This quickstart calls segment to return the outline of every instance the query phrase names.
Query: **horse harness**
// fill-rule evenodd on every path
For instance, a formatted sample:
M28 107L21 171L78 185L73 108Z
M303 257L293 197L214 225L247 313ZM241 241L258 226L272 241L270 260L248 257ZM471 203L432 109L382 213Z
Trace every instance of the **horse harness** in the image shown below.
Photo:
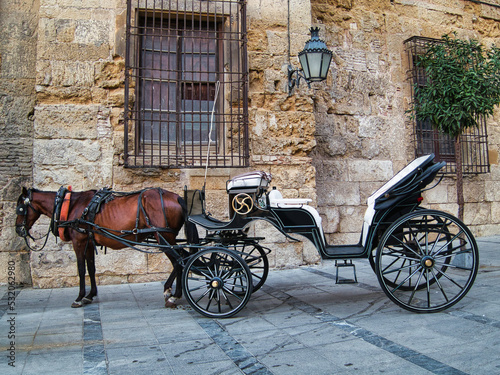
M67 229L71 228L81 233L87 233L95 248L95 232L119 241L125 237L132 234L136 236L136 243L138 244L138 236L144 234L152 234L160 232L168 232L177 234L177 232L168 226L167 218L163 201L163 196L161 188L157 188L160 197L161 205L166 224L165 228L158 228L151 225L150 220L144 207L142 201L142 197L145 192L153 188L150 188L139 191L127 193L121 192L115 192L107 187L97 190L89 203L83 211L81 217L74 220L68 221L69 204L71 195L71 187L61 187L56 194L54 205L53 219L51 225L52 232L57 238L58 236L64 241L69 241L67 234ZM95 224L95 219L104 204L112 200L117 196L124 196L138 194L137 212L136 219L135 228L131 230L120 230L118 235L114 235L118 231L101 227ZM139 228L140 216L141 212L145 219L147 228Z

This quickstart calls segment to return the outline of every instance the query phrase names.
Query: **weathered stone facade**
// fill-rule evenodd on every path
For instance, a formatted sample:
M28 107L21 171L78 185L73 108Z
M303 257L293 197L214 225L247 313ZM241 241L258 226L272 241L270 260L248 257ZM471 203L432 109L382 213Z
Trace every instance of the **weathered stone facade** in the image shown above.
M414 157L413 129L405 114L410 96L403 40L415 35L434 37L453 31L460 37L476 38L487 45L494 43L500 32L500 10L464 0L247 0L249 86L250 156L251 168L273 173L273 185L278 187L285 197L310 197L322 216L324 229L329 243L356 243L359 237L366 198ZM8 259L15 257L24 274L18 280L40 287L76 285L77 279L76 261L71 245L51 238L44 251L29 254L15 235L13 226L15 202L23 184L46 190L55 190L62 185L72 185L75 191L110 186L119 191L130 191L150 186L159 186L181 194L184 185L199 189L203 184L204 170L127 169L123 167L124 131L123 125L126 0L90 1L61 0L11 1L1 4L0 25L11 32L2 34L0 92L0 139L2 143L0 174L2 185L0 224L0 266L4 269ZM465 221L477 235L499 234L500 229L500 170L498 164L498 146L500 142L499 111L488 123L491 173L467 178ZM96 258L99 283L116 283L165 279L171 268L164 255L149 255L127 249L102 253ZM304 83L289 97L287 84L288 38L290 34L291 64L298 66L297 55L309 37L308 30L311 25L321 26L320 34L334 54L327 82L313 84L310 90ZM253 229L257 235L266 237L265 244L273 249L270 260L272 267L290 267L319 261L317 253L312 244L289 242L277 231L262 222ZM220 219L227 214L226 179L245 171L241 169L210 169L207 181L207 210ZM427 205L456 213L454 180L450 177L425 196ZM36 234L45 234L49 220L43 220L33 229ZM6 281L2 270L0 282Z

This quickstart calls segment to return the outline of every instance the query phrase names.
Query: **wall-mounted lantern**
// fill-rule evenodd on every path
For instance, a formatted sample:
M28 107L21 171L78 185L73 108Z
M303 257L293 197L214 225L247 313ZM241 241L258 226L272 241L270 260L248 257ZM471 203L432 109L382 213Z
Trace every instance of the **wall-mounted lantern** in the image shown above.
M325 42L319 38L319 27L310 27L311 39L307 41L303 50L298 55L301 66L301 69L294 69L292 65L288 65L288 79L289 95L291 95L296 84L298 86L301 78L305 79L309 87L311 82L318 82L326 79L332 57L332 51L328 50ZM294 78L294 74L296 74L296 78Z

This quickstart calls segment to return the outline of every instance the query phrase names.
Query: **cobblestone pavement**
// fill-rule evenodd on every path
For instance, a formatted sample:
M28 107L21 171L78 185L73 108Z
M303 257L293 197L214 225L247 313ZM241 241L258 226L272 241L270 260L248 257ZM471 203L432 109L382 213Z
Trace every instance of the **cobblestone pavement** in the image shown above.
M0 374L118 374L330 374L500 374L500 236L478 239L480 254L480 269L475 284L464 299L444 312L432 314L414 314L401 309L386 297L367 261L356 261L358 284L335 284L335 268L333 262L287 270L271 270L265 285L253 295L247 306L236 317L218 320L205 318L191 310L184 298L179 302L184 305L174 310L163 308L162 283L128 284L100 286L98 301L78 310L69 307L77 293L77 288L45 289L24 288L16 291L15 305L10 304L8 286L0 286Z

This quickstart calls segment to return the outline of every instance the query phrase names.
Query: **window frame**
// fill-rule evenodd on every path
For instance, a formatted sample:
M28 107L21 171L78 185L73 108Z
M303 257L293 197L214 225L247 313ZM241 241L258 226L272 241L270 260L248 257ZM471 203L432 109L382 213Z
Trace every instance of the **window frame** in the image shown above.
M453 144L453 140L447 135L433 128L427 120L412 119L415 155L417 157L434 152L437 161L445 161L447 166L443 169L445 174L454 175L456 170L455 151ZM464 175L481 174L490 172L488 144L487 126L485 118L478 119L479 127L469 129L460 136L460 140L462 148L462 169ZM427 79L424 69L415 63L418 56L424 54L429 46L436 43L440 43L439 39L415 36L403 41L408 61L407 79L410 83L411 100L415 101L415 85L424 86ZM447 150L447 152L441 152L441 150Z
M246 42L246 1L240 0L205 1L193 0L184 3L181 11L173 8L177 5L167 0L151 3L151 7L143 8L149 3L139 0L127 0L127 19L125 75L124 152L124 167L197 168L214 167L247 167L249 163L248 98L248 68ZM205 99L198 95L196 99L187 99L189 88L194 92L209 94ZM207 47L214 48L205 55L201 48ZM146 47L151 47L150 60L145 57L148 51ZM145 98L150 100L150 108L146 106ZM159 48L155 44L155 37L159 38ZM209 37L204 45L204 32ZM191 70L185 69L187 65L191 61ZM153 94L155 84L158 97ZM200 59L199 64L195 65L196 58ZM219 94L215 98L216 86ZM171 61L175 57L175 67ZM206 64L200 61L206 58Z

